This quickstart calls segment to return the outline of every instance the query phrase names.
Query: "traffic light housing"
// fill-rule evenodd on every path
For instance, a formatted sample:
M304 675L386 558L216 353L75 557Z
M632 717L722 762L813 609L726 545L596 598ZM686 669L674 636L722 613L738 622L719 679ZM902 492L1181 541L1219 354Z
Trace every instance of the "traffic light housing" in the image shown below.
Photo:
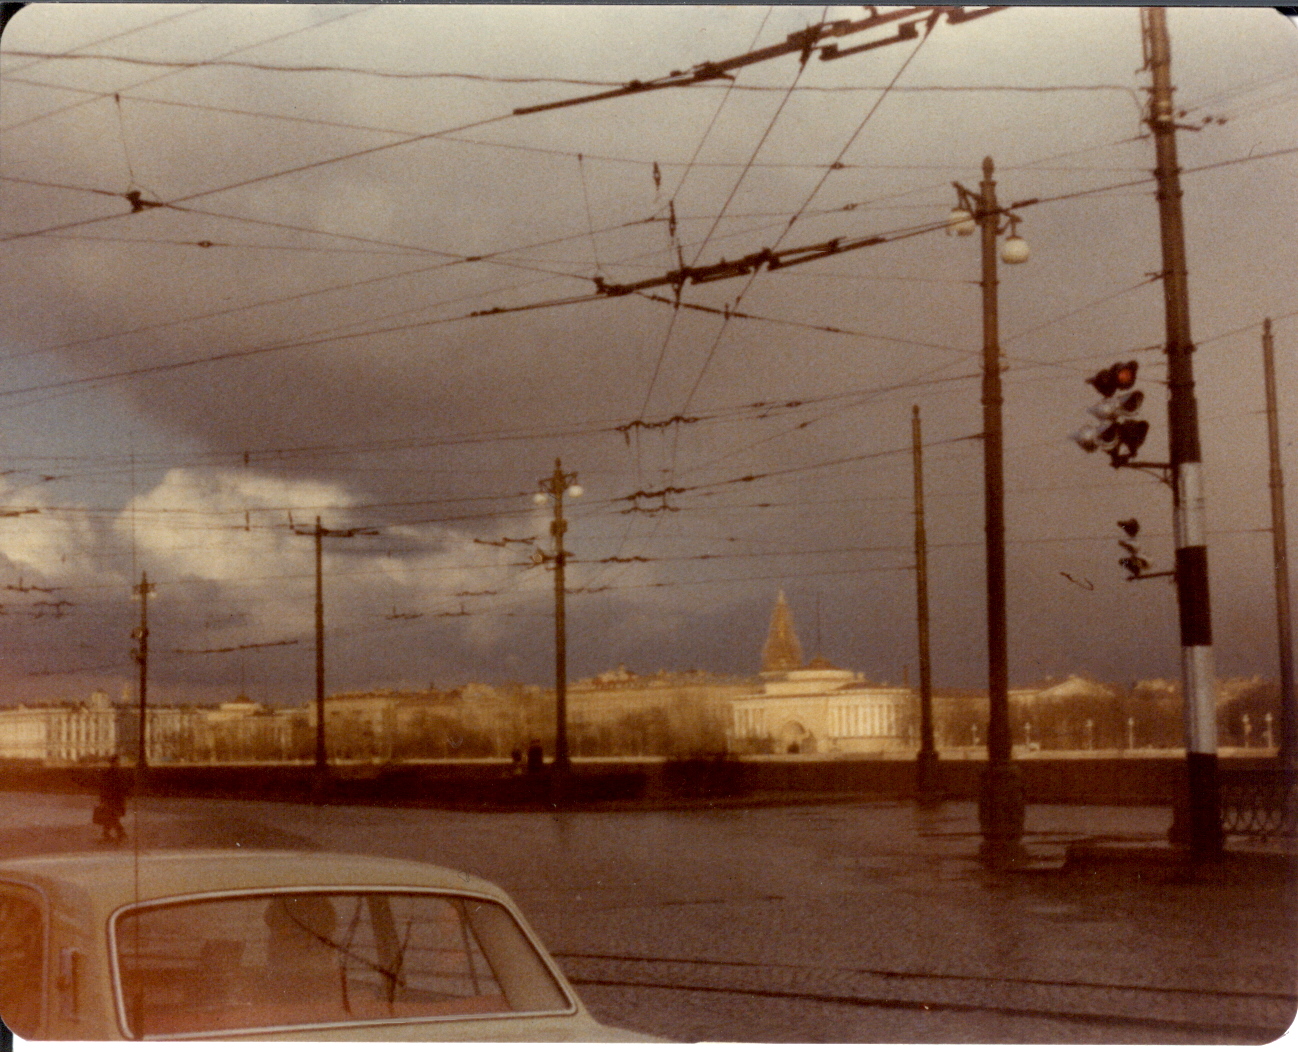
M1129 390L1135 385L1139 364L1135 359L1124 362L1117 363L1101 371L1087 381L1107 400L1119 391Z
M1119 564L1128 574L1127 580L1134 580L1150 576L1163 576L1162 574L1150 575L1146 573L1152 564L1141 555L1138 547L1134 541L1140 530L1140 523L1134 517L1117 523L1127 536L1127 540L1119 540L1118 544L1127 554L1118 560Z
M1138 361L1117 362L1087 380L1104 397L1103 401L1088 410L1100 422L1085 427L1073 434L1073 438L1084 451L1092 452L1098 449L1109 454L1111 465L1115 468L1124 466L1135 458L1149 431L1149 423L1136 417L1144 401L1144 392L1132 390L1138 371Z

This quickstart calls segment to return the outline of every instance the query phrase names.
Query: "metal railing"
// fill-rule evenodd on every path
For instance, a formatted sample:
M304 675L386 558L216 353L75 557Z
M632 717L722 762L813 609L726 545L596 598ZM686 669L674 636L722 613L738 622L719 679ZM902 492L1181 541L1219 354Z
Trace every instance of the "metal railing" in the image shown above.
M1282 768L1222 770L1219 774L1222 826L1225 833L1265 838L1274 837L1292 837L1298 834L1298 771Z

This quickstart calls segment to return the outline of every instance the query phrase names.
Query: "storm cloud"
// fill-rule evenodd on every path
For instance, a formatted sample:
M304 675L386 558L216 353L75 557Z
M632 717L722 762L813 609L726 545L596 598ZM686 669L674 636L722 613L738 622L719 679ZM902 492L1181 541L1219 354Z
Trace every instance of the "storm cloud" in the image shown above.
M979 374L982 328L976 240L947 236L940 226L989 155L1033 257L1001 272L1012 682L1080 671L1115 681L1177 673L1175 593L1165 580L1125 582L1115 521L1136 516L1154 569L1171 565L1170 491L1151 473L1115 470L1068 439L1097 397L1084 380L1116 359L1138 359L1150 419L1149 460L1165 457L1162 266L1136 9L1013 8L834 61L782 56L714 81L517 116L514 109L589 94L781 42L820 13L809 7L77 5L28 6L6 27L1 54L0 429L5 451L0 542L4 689L16 701L129 685L133 586L148 573L158 699L303 701L312 692L313 526L356 533L324 540L330 690L552 676L549 511L531 498L559 458L585 489L568 503L570 672L581 677L615 666L753 671L775 593L788 593L807 652L895 683L916 666L910 407L922 411L936 680L950 687L985 682ZM1275 651L1260 331L1275 318L1286 467L1298 423L1294 350L1298 43L1293 24L1269 9L1179 9L1170 14L1180 136L1219 672L1271 675ZM787 268L616 297L596 291L752 253L877 236L881 243ZM891 23L840 42L842 48L892 35Z

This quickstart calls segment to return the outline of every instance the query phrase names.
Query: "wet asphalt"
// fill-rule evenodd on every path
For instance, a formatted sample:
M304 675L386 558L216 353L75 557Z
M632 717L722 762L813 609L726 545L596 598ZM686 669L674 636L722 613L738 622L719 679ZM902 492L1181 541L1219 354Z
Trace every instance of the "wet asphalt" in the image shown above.
M0 793L0 856L159 847L225 847L349 851L416 859L461 868L499 884L513 896L595 1014L606 1023L685 1041L923 1043L1254 1044L1274 1039L1291 1027L1298 1004L1298 891L1293 880L1247 874L1199 880L1122 870L1070 873L1054 868L1070 843L1097 837L1134 843L1162 841L1171 815L1163 808L1030 806L1025 846L1041 868L1015 873L988 872L979 861L975 805L951 801L933 808L874 802L656 812L477 814L435 810L198 800L133 800L125 848L102 847L90 822L91 797Z

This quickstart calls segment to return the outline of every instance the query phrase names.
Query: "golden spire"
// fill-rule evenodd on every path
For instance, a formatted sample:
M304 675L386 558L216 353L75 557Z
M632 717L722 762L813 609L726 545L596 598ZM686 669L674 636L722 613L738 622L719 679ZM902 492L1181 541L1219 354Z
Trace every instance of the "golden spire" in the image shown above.
M781 589L772 616L767 639L762 652L762 672L778 672L794 670L802 667L802 651L794 629L792 616L784 595Z

